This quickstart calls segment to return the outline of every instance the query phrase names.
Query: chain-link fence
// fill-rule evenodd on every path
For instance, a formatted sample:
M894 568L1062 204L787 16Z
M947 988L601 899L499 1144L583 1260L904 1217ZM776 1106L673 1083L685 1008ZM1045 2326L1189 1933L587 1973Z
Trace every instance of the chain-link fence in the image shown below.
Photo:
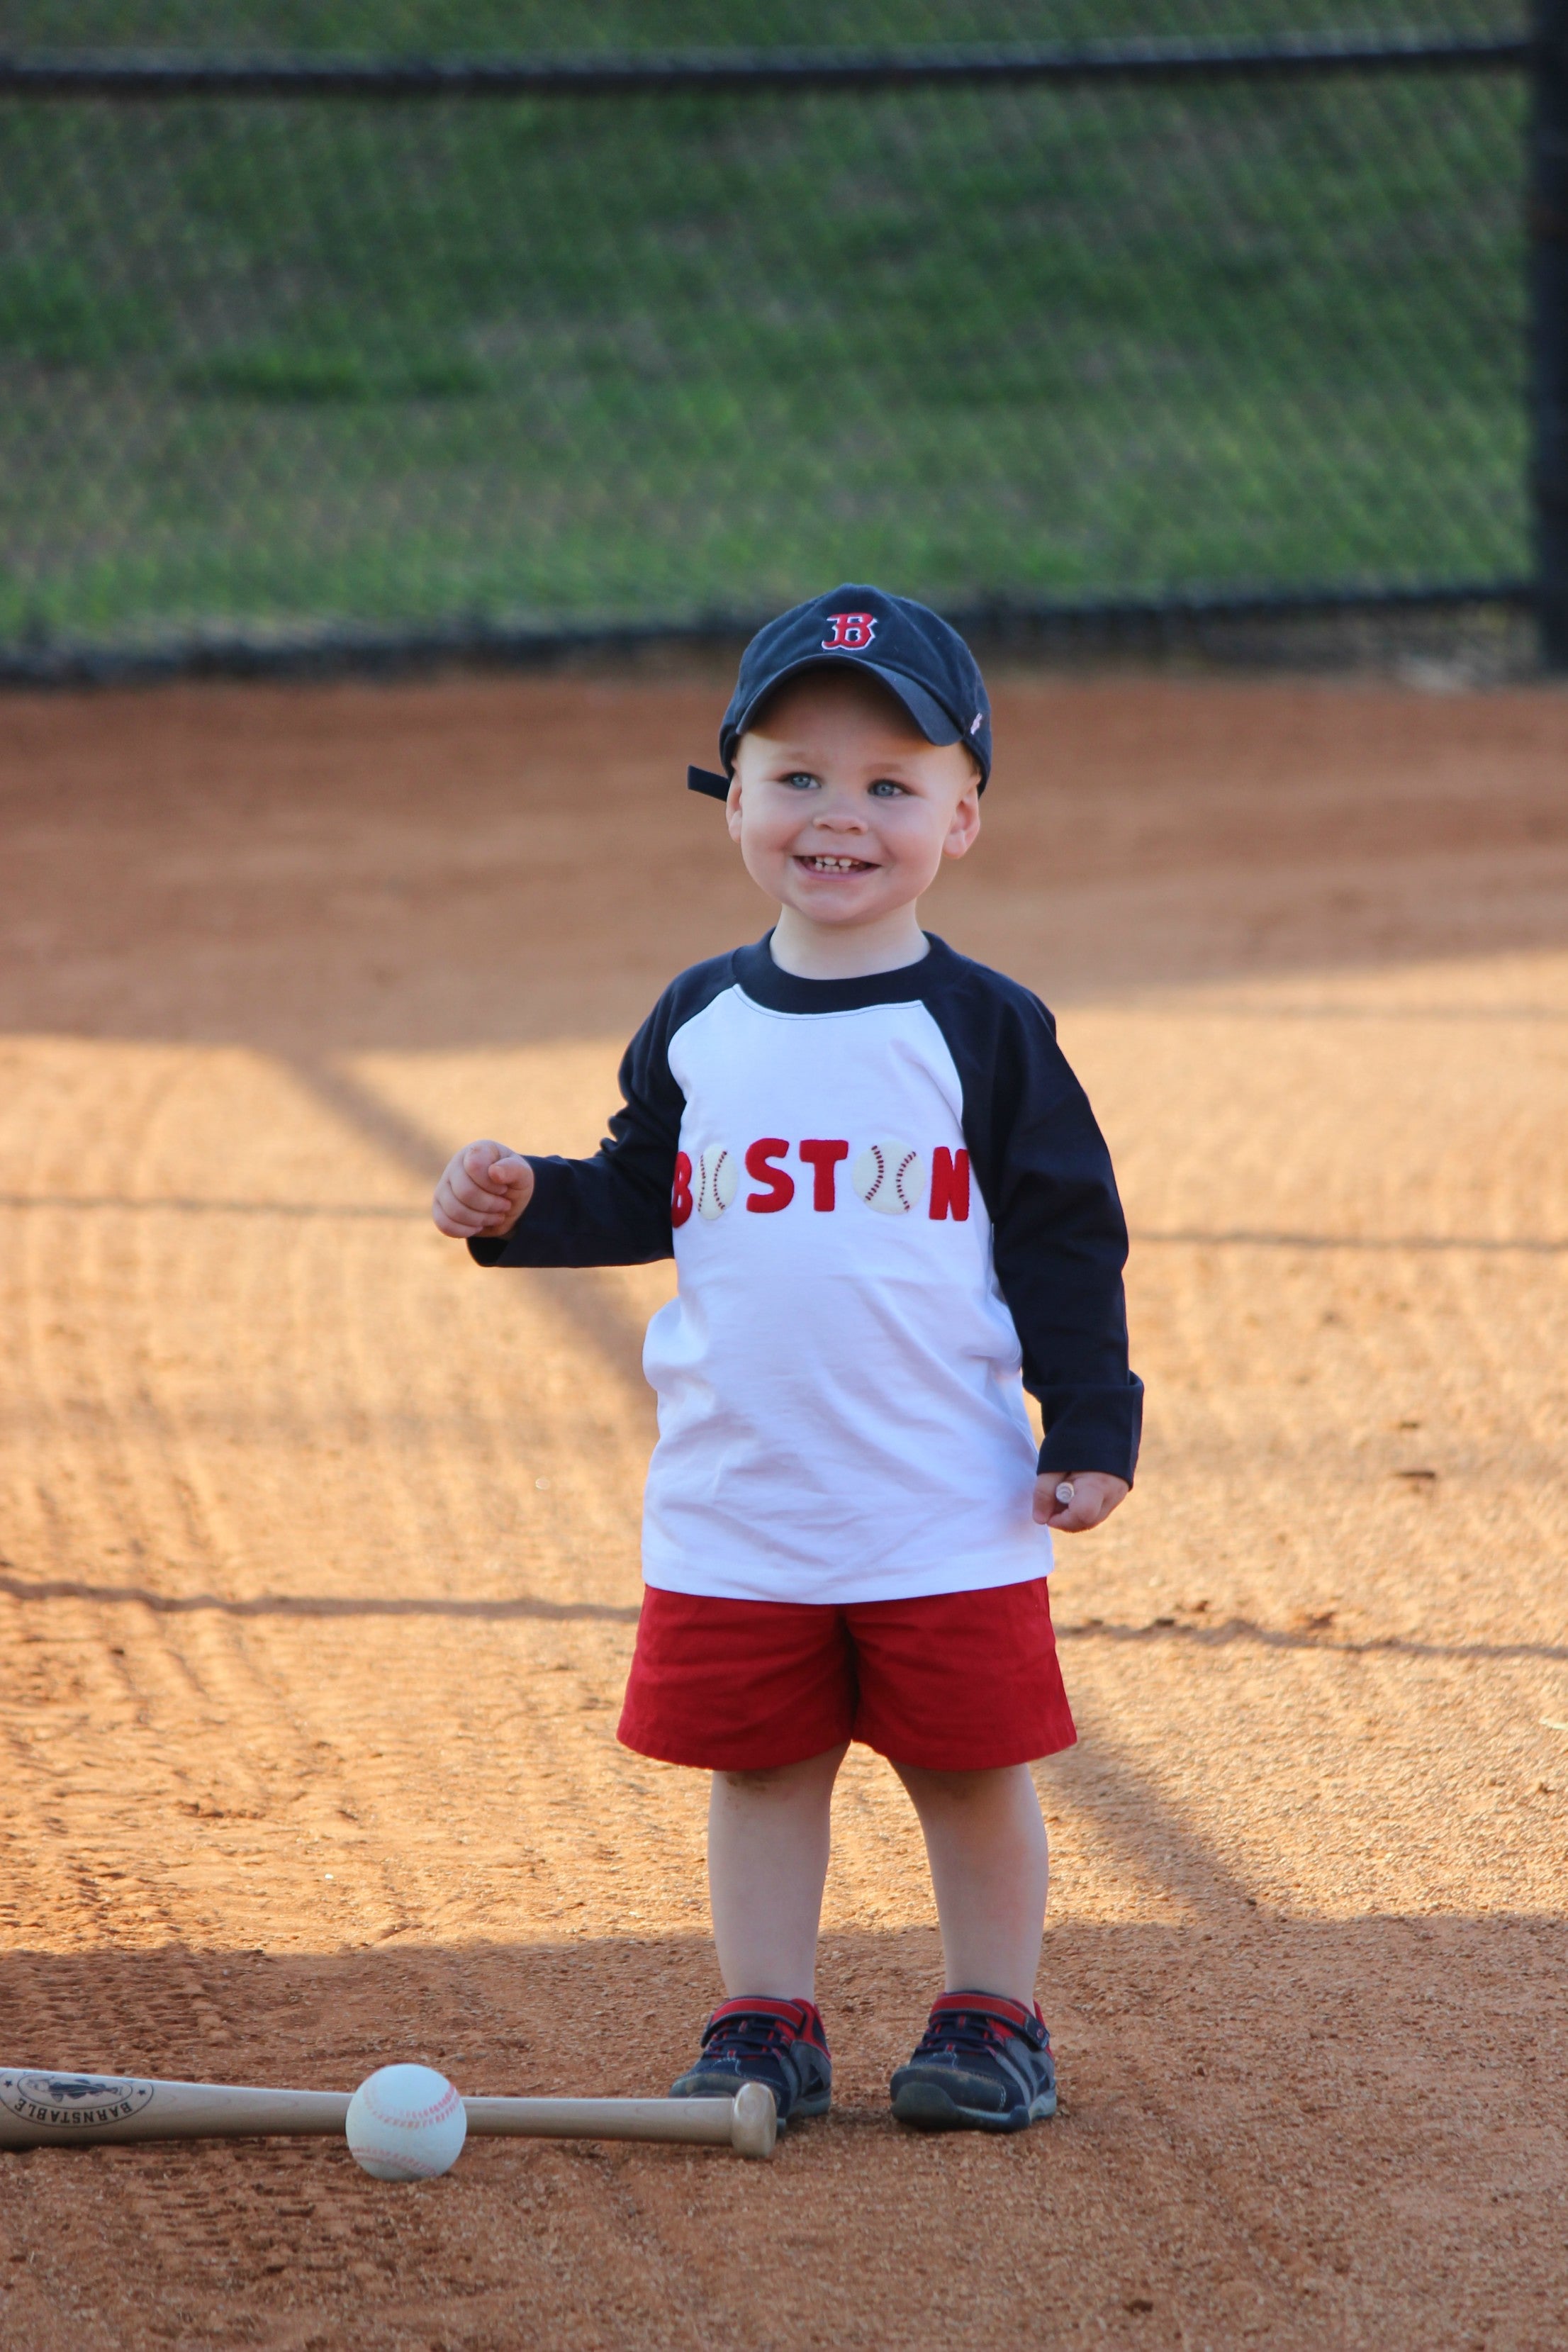
M956 614L1326 597L1521 597L1531 575L1525 207L1529 63L1516 16L1481 5L1362 6L1352 26L1328 5L624 5L573 16L574 69L549 71L560 13L531 5L75 1L63 53L59 6L12 0L0 103L0 658L15 676L132 656L245 657L303 644L518 643L604 631L733 626L837 577L879 577ZM1173 30L1207 45L1208 64L1168 47Z

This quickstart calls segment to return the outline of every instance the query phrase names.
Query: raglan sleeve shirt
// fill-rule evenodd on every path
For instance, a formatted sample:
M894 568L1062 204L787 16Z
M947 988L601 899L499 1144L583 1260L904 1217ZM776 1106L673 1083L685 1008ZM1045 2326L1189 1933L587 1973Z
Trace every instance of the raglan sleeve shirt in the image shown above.
M510 1235L468 1245L484 1265L555 1266L678 1261L679 1292L649 1325L644 1367L658 1398L660 1435L649 1473L643 1550L648 1583L741 1598L837 1602L1002 1585L1047 1571L1051 1540L1031 1517L1035 1473L1100 1470L1131 1481L1138 1450L1142 1387L1129 1369L1122 1278L1128 1239L1107 1149L1046 1009L1026 989L932 940L921 963L857 981L813 982L781 971L765 940L680 974L632 1041L621 1066L622 1104L598 1152L587 1159L533 1158L534 1198ZM1039 1402L1045 1435L1037 1451L1023 1399L1025 1387Z

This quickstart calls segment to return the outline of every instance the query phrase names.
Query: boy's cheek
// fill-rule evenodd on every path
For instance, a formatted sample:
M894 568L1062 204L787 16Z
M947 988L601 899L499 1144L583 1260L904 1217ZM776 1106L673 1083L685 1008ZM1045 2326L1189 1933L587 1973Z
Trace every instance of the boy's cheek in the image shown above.
M761 879L780 876L789 867L791 860L791 839L771 832L766 826L753 826L737 830L735 835L749 870Z

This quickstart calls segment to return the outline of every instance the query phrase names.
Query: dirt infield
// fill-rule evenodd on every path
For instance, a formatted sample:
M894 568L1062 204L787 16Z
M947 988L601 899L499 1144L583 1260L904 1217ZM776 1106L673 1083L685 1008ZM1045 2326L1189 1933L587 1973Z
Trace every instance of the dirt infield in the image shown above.
M1082 1744L1040 1770L1057 1869L1041 1995L1063 2051L1063 2116L1016 2142L920 2141L890 2125L884 2092L936 1982L937 1939L910 1817L888 1771L857 1750L842 1782L822 1985L841 2104L760 2168L706 2152L478 2143L444 2183L391 2190L324 2142L0 2157L0 2339L24 2352L131 2347L1544 2347L1568 2341L1564 1874L1568 1858L1568 1510L1561 1472L1568 1185L1568 697L1426 697L1391 688L1016 680L998 693L999 769L981 848L930 909L953 943L1017 971L1052 1002L1116 1150L1135 1236L1131 1297L1151 1425L1139 1491L1103 1535L1064 1546L1055 1598ZM680 791L681 764L710 755L720 692L697 684L457 681L385 688L188 688L0 707L0 822L11 943L0 1029L3 1832L0 2053L6 2061L345 2087L395 2054L426 2058L471 2090L659 2090L717 1990L704 1934L701 1782L618 1750L612 1725L637 1610L637 1515L651 1419L637 1344L666 1271L485 1277L426 1219L433 1171L472 1132L550 1150L592 1144L623 1039L670 970L763 926L712 808Z

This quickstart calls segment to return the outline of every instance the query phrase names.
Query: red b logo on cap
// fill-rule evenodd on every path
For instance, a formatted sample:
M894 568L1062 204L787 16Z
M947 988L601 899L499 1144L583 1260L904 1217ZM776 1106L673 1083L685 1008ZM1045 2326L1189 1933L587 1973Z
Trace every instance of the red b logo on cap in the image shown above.
M831 633L823 642L823 650L861 650L869 646L875 634L876 615L864 613L841 613L830 615Z

